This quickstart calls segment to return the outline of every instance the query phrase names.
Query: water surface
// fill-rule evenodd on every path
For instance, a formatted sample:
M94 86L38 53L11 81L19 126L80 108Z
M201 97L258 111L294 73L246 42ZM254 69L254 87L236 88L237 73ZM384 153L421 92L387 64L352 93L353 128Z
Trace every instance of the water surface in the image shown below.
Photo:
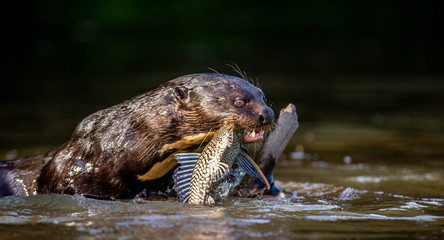
M8 197L0 199L0 239L278 239L311 238L335 239L354 238L368 239L393 238L416 238L439 239L444 237L444 142L442 136L444 129L442 106L444 85L434 78L361 78L356 82L339 77L324 79L305 79L298 76L273 76L273 81L263 81L263 90L272 101L276 112L289 102L294 102L299 112L300 127L279 162L275 171L276 186L294 192L294 198L286 199L263 196L256 198L231 198L211 206L188 206L172 198L161 201L150 201L143 199L108 201L88 199L81 196L45 195L26 197ZM69 137L76 123L88 114L153 87L137 78L128 78L125 85L115 80L112 89L100 89L104 82L95 81L97 88L90 86L89 91L80 91L74 94L49 80L40 85L39 98L32 89L36 86L15 87L16 92L30 90L27 98L13 98L1 105L0 159L8 159L44 152L60 144ZM45 98L43 86L46 82L56 94ZM87 86L89 81L76 82L76 87ZM155 78L153 86L161 82L160 78ZM285 84L287 88L279 88L279 84ZM114 93L118 99L110 98Z

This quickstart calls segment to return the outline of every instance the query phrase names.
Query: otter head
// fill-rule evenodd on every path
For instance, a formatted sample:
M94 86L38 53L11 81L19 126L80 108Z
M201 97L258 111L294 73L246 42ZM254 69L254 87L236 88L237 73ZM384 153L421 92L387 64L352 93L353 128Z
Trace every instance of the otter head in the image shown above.
M263 139L263 132L274 124L274 113L272 109L266 105L264 93L257 87L242 78L220 74L195 74L186 76L186 80L179 86L174 89L174 95L179 103L178 110L183 120L189 123L188 126L193 126L193 131L207 132L212 130L216 130L225 124L235 124L243 135L244 142L250 143L259 141Z
M135 119L140 119L141 115L145 117L133 124L135 130L142 132L147 145L140 145L142 149L140 155L146 163L147 168L139 171L146 173L136 176L141 181L154 180L164 176L178 164L173 155L176 153L192 151L203 143L209 141L221 127L227 124L235 125L237 132L243 135L244 142L256 142L263 139L263 132L274 124L274 112L264 103L264 95L261 90L242 78L219 74L193 74L180 77L163 84L158 88L132 100L133 105L137 106L137 111L132 110L131 115L136 112ZM143 101L145 105L139 105L142 97L148 97L147 101ZM169 183L170 178L166 177L166 183ZM146 104L150 109L146 112ZM155 186L161 186L159 182ZM157 151L152 150L158 147ZM153 155L158 153L157 157Z

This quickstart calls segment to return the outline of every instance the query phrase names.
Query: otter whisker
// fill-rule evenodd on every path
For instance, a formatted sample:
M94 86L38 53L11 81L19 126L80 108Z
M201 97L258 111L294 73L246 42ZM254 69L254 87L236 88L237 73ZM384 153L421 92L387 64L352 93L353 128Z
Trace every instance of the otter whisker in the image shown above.
M207 68L215 73L222 75L221 73L220 73L216 70L213 68L209 67Z
M245 71L242 71L238 65L235 62L231 61L231 64L225 64L228 66L232 68L234 72L235 72L240 75L241 78L250 83L256 86L257 86L254 81L254 80L249 77L248 76Z
M203 139L198 148L199 150L202 146L202 145L205 141L208 136L212 130L212 127L207 133L206 135Z

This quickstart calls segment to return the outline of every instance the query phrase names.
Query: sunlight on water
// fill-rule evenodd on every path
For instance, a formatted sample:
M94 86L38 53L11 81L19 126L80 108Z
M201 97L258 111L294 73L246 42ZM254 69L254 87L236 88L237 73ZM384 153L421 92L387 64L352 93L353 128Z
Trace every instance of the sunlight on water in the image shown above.
M143 199L136 199L125 201L104 201L85 198L81 196L52 195L41 195L29 197L8 197L0 199L0 221L3 225L11 227L30 224L43 224L42 226L58 225L67 228L80 238L87 236L98 238L149 238L155 235L159 239L165 238L194 239L227 239L293 237L298 225L308 225L314 231L321 231L327 222L355 223L373 221L389 224L395 221L400 221L410 225L439 232L444 221L442 214L444 210L444 199L413 199L409 197L356 189L349 187L340 187L327 184L288 182L276 181L277 186L294 191L296 197L289 199L269 197L260 197L252 199L234 198L219 202L214 206L190 206L173 199L165 201L147 201ZM318 228L312 226L312 221L325 223ZM403 227L397 230L392 228L390 234L403 231ZM347 230L353 232L353 227Z
M6 197L0 199L0 231L11 235L1 235L0 239L28 239L32 238L57 239L61 237L76 239L243 239L340 238L440 238L444 233L444 191L444 170L440 161L432 159L422 160L421 165L404 164L404 161L416 161L405 157L394 157L386 153L390 147L373 150L381 156L379 160L371 153L360 155L354 154L354 149L337 146L333 152L323 152L329 146L324 146L318 151L308 152L301 144L288 148L296 150L284 154L275 171L275 186L295 193L291 200L266 196L254 198L232 198L219 202L214 206L191 206L174 199L163 201L149 201L142 199L108 201L88 199L78 195L72 196L51 194L26 197ZM316 133L316 137L322 139L322 135Z
M264 83L264 89L277 106L285 106L290 101L294 102L300 115L300 127L279 161L274 173L275 184L280 188L294 192L294 198L286 199L263 196L255 198L232 198L219 202L214 206L190 206L173 199L162 201L148 201L144 199L109 201L88 199L81 196L49 195L0 198L0 239L254 239L292 239L299 238L358 239L403 238L438 239L444 237L444 169L442 105L443 82L419 78L417 84L405 85L406 79L389 77L390 82L372 76L356 81L352 75L348 81L342 81L343 76L322 81L327 86L321 86L315 81L295 81L299 76L273 76L273 81ZM61 88L51 93L50 98L40 103L12 103L3 111L5 122L1 122L0 141L0 161L42 153L63 143L70 135L75 125L88 114L107 106L110 102L94 103L87 101L79 103L78 99L101 99L88 97L88 93L95 96L104 85L96 83L98 88L77 96L67 103ZM117 88L113 93L121 94L114 103L141 91L143 81L133 81L131 95ZM432 97L421 102L418 88L426 95Z

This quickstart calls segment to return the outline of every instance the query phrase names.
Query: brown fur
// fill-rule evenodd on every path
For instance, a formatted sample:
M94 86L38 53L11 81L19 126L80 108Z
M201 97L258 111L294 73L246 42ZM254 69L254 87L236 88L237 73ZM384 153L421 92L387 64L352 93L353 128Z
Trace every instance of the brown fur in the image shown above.
M236 77L219 74L195 74L183 76L170 81L153 90L106 109L94 113L84 119L76 128L71 138L64 144L46 154L5 163L0 169L4 175L0 182L0 196L12 193L20 195L30 195L38 193L82 194L102 198L132 198L143 190L150 192L166 192L171 188L172 180L171 175L176 163L171 157L173 153L191 151L205 139L209 140L207 133L216 130L224 123L233 122L244 128L266 128L273 123L273 111L264 104L262 91L245 80ZM236 98L244 98L249 102L242 108L235 107L233 103Z

